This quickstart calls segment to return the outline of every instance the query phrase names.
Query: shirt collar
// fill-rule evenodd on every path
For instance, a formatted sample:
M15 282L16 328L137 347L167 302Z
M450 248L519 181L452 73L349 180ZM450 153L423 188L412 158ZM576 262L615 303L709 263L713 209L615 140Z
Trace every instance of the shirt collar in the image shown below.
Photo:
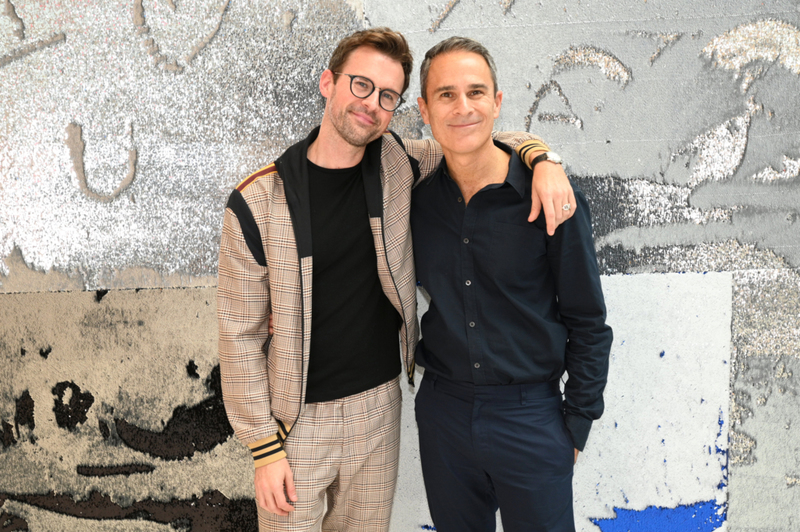
M490 186L493 188L498 188L502 186L509 185L519 194L521 198L525 198L526 186L531 177L530 171L523 163L516 152L509 146L497 140L494 140L494 145L511 155L508 167L508 171L505 182ZM437 170L434 177L445 177L452 180L449 174L445 158L443 157Z

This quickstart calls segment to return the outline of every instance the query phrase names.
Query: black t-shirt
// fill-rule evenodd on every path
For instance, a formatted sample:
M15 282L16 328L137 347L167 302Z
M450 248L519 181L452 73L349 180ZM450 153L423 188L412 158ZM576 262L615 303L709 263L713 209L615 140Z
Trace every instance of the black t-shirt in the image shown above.
M375 244L370 226L363 180L360 165L352 168L331 170L319 167L309 161L313 269L311 345L306 402L311 403L339 399L373 388L390 380L400 374L399 335L400 316L383 292L378 275Z

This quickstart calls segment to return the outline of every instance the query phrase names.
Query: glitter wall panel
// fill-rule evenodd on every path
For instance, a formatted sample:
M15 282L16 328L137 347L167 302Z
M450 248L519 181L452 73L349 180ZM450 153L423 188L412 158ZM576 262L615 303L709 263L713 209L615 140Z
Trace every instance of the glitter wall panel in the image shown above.
M230 188L249 173L268 163L293 141L304 136L321 115L322 100L317 91L318 77L335 42L362 22L345 2L271 2L267 4L213 0L42 3L8 0L0 16L0 108L3 119L0 134L0 274L10 274L6 258L17 247L29 268L65 272L80 279L87 288L125 285L118 272L141 267L165 276L172 274L207 278L213 283L222 210Z

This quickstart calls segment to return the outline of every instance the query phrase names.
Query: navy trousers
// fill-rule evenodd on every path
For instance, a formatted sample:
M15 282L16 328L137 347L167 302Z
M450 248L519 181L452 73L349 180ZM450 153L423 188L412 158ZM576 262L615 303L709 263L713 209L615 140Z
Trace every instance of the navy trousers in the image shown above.
M575 532L572 502L573 444L564 424L557 382L518 385L480 386L454 382L426 372L414 401L419 433L421 462L429 507L437 532L491 532L495 530L495 514L499 506L504 532Z

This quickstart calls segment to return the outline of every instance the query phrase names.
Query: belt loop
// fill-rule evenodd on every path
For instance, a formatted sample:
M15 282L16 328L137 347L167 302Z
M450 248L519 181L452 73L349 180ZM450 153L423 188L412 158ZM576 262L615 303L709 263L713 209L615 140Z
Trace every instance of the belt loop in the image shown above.
M520 391L521 405L525 405L527 401L527 390L525 386L526 385L521 385L520 387Z

